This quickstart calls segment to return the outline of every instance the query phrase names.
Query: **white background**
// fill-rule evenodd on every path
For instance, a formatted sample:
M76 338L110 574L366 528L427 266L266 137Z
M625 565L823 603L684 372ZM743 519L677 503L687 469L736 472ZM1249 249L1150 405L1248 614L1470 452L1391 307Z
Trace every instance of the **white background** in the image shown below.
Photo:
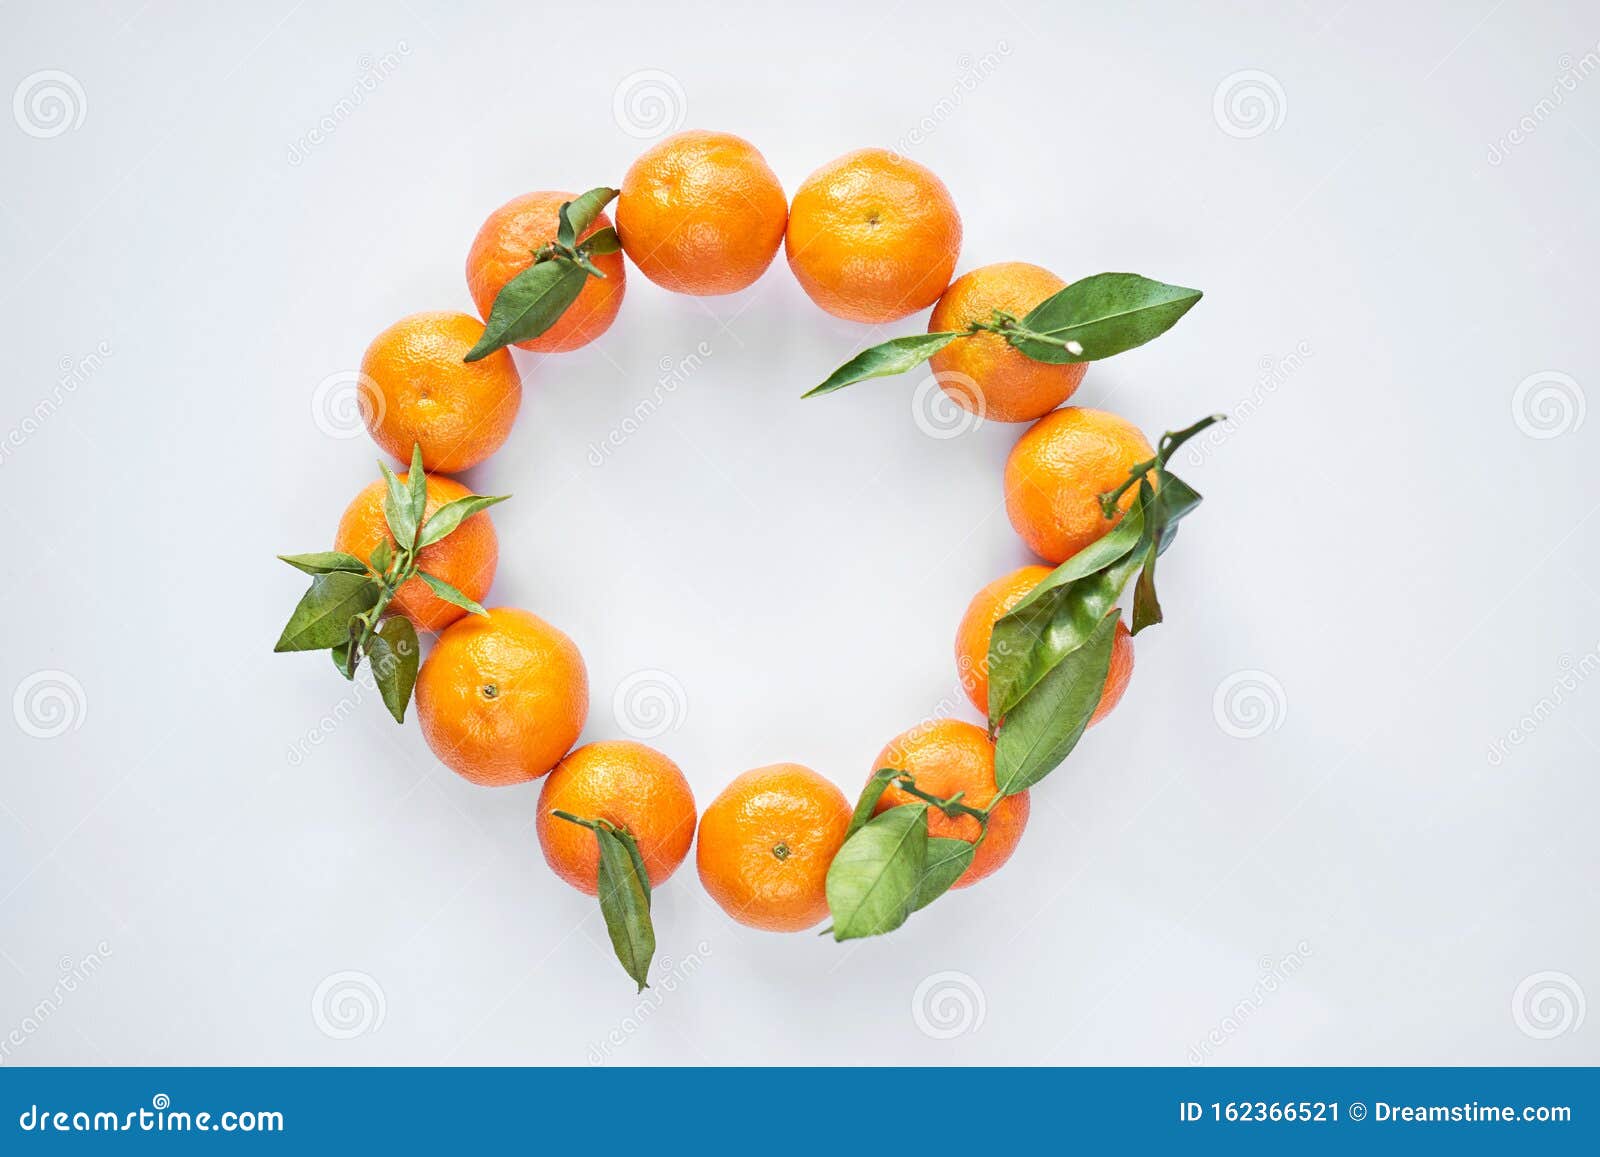
M1600 555L1595 543L1596 345L1600 18L1583 3L922 4L745 5L309 4L13 4L0 13L0 96L23 90L0 125L1 565L5 590L0 712L0 1036L4 1062L980 1063L1600 1062L1600 941L1595 921ZM342 506L375 472L375 448L318 386L354 370L371 336L407 312L467 308L463 255L485 213L521 191L615 183L652 133L678 126L733 130L758 144L790 192L817 165L858 146L897 146L945 178L966 222L961 268L1027 258L1069 278L1122 268L1206 290L1203 303L1159 342L1091 370L1075 401L1120 411L1155 436L1215 409L1236 414L1226 439L1178 468L1208 499L1161 566L1168 622L1141 636L1127 699L1035 795L1031 828L1010 866L884 939L850 946L736 927L702 893L691 863L657 893L658 983L640 1002L613 961L594 904L548 873L532 835L538 784L488 791L459 780L319 657L269 653L304 580L271 556L328 547ZM883 742L932 713L971 714L955 687L952 633L975 589L1027 560L1002 511L1001 464L1021 428L992 423L942 439L912 375L802 404L797 396L864 343L923 326L923 316L876 332L827 317L803 296L781 259L752 290L724 299L673 297L632 274L617 325L581 353L519 360L528 389L510 442L465 482L516 497L494 511L503 554L491 602L530 608L573 635L594 687L586 740L621 736L612 695L635 671L664 671L683 691L657 744L683 765L703 806L740 770L781 759L809 763L853 795ZM702 341L712 353L598 468L588 455Z

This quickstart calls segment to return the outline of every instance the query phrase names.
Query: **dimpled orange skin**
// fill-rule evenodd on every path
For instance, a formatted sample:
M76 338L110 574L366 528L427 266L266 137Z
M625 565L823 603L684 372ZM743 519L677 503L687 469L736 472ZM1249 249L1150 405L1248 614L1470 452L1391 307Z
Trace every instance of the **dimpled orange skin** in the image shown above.
M783 932L801 931L816 926L828 913L825 885L828 866L843 843L853 808L838 787L817 773L799 764L786 763L750 770L735 778L707 808L700 819L696 866L707 893L735 920L753 928Z
M637 842L652 888L664 883L685 860L695 836L697 813L692 791L680 768L664 754L639 742L603 741L582 746L566 756L545 780L538 804L535 832L548 865L568 884L590 895L597 895L599 855L595 832L550 814L556 809L585 819L603 819L628 831Z
M358 397L367 426L377 444L400 461L409 463L414 443L421 447L425 470L452 474L479 464L506 442L519 408L522 392L520 375L508 351L501 349L472 364L462 359L483 334L484 324L469 315L452 312L429 312L408 316L380 333L368 347L360 369L376 392L375 400L364 390Z
M1018 605L1035 587L1052 573L1052 568L1036 565L1023 567L988 584L973 597L958 627L955 650L959 678L973 706L987 717L989 688L988 669L988 652L994 624ZM1115 631L1109 670L1099 702L1089 721L1090 727L1103 719L1121 700L1132 674L1135 651L1126 625L1119 621Z
M1052 365L1035 361L992 332L983 331L953 342L930 358L930 367L948 396L957 404L988 419L1005 422L1033 421L1054 409L1074 393L1085 375L1087 363ZM1020 318L1066 285L1060 278L1039 266L1021 261L987 265L962 275L942 294L930 317L928 332L964 330L970 322L989 319L997 308Z
M477 233L467 256L466 271L469 291L481 317L488 320L494 300L505 285L532 264L532 252L557 237L560 204L573 200L576 194L559 191L540 191L519 196L492 212ZM576 300L548 330L532 340L515 343L519 348L542 353L567 352L580 348L602 335L615 320L624 297L626 272L621 252L591 256L592 263L606 275L604 279L588 277ZM612 223L603 211L579 237L580 241Z
M982 810L997 795L994 748L983 729L961 720L943 719L913 728L894 739L880 753L872 769L893 768L911 773L919 790L944 798L965 792L961 802ZM998 870L1011 856L1022 836L1031 809L1027 791L1005 798L991 813L987 835L966 871L951 887L966 888ZM931 806L928 814L930 835L975 841L982 825L971 816L949 817ZM891 782L874 810L876 815L893 806L921 802Z
M759 151L748 142L732 134L695 130L671 135L638 157L625 175L617 204L617 227L624 251L647 278L670 291L703 296L733 293L754 283L770 265L784 236L788 205L782 186Z
M849 153L821 167L806 179L792 200L785 243L788 263L808 296L826 312L848 320L875 324L898 320L934 303L947 288L959 254L962 236L961 219L949 191L936 175L921 165L882 149L865 149Z
M487 510L470 517L447 537L423 549L418 556L419 569L446 581L479 603L487 596L495 574L498 557L498 538ZM381 538L394 542L382 509L386 483L381 479L366 486L349 505L340 519L333 548L367 561ZM420 578L414 577L400 587L390 606L407 616L419 630L440 631L469 612L436 596ZM425 519L442 505L470 495L469 489L447 477L428 475L426 482ZM408 472L398 476L403 483L409 480Z
M418 719L428 745L442 762L471 782L487 786L502 786L535 779L552 769L576 742L588 714L588 681L583 657L568 636L530 612L512 608L491 608L486 615L467 615L444 632L421 667L415 689Z
M1110 531L1137 497L1138 486L1130 487L1118 502L1119 514L1108 520L1101 511L1097 496L1115 489L1128 477L1130 469L1154 456L1153 449L1138 428L1113 413L1081 407L1065 407L1048 414L1023 433L1007 459L1004 478L1006 509L1013 528L1034 553L1053 564L1061 563Z

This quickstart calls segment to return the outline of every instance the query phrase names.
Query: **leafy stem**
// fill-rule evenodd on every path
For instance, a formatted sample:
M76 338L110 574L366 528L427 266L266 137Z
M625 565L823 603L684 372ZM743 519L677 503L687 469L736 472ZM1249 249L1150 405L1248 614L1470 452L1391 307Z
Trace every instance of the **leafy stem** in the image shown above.
M1002 337L1015 346L1024 341L1043 344L1058 348L1075 357L1083 356L1084 348L1079 341L1038 332L1028 327L1011 313L995 308L990 318L971 321L966 331L968 336L981 332L990 332Z
M997 795L988 808L978 809L962 802L965 792L959 791L947 798L942 798L927 792L917 786L912 776L907 773L896 778L894 782L902 791L935 807L952 819L965 815L977 820L986 829L992 808L1002 798Z
M1152 458L1129 467L1128 478L1113 490L1099 495L1098 499L1103 515L1109 519L1116 516L1119 500L1132 487L1136 485L1151 471L1163 471L1173 453L1187 441L1210 426L1225 419L1226 415L1212 414L1177 432L1165 432L1159 442L1156 453Z

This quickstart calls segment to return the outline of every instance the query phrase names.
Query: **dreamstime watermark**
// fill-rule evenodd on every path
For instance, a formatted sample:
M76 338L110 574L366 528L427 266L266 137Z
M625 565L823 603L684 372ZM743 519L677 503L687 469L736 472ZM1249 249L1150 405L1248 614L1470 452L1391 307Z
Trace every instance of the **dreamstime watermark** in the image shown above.
M1249 993L1235 1004L1229 1014L1225 1016L1198 1042L1189 1048L1188 1059L1193 1066L1203 1064L1221 1047L1244 1027L1250 1018L1264 1006L1269 998L1284 987L1289 978L1301 970L1312 953L1312 946L1302 938L1291 952L1278 957L1267 955L1257 960L1258 976Z
M653 963L651 984L640 995L633 1009L603 1037L591 1045L587 1059L591 1066L603 1065L636 1034L643 1029L651 1016L661 1008L668 996L675 992L693 975L698 972L713 951L709 941L701 940L696 944L695 949L676 962L670 957L658 957Z
M651 740L682 727L688 715L688 698L682 683L667 671L651 668L636 671L623 678L616 686L612 702L614 718L617 726L634 739Z
M374 664L383 664L386 676L390 666L408 657L407 643L402 642L393 653L387 653L380 659L369 658L357 671L351 682L351 690L288 748L286 759L291 767L299 767L309 756L311 751L333 735L342 724L356 712L367 698L379 696L378 673L374 669Z
M337 1040L351 1039L379 1031L386 1017L386 995L377 980L365 972L354 970L344 970L327 975L316 987L311 998L311 1012L314 1023L324 1035Z
M1511 1014L1516 1027L1530 1038L1541 1040L1552 1039L1580 1029L1586 1014L1586 999L1579 982L1568 973L1552 970L1531 973L1518 984L1511 997Z
M1539 699L1502 735L1490 742L1486 758L1490 766L1498 767L1509 757L1511 749L1522 745L1548 720L1567 704L1581 685L1600 670L1600 642L1594 648L1575 659L1570 654L1562 654L1558 660L1559 673L1552 683L1549 693Z
M1280 127L1286 118L1287 102L1283 87L1276 77L1262 70L1246 69L1229 74L1220 81L1213 95L1213 116L1218 127L1229 136L1238 139L1255 138Z
M651 392L637 403L626 417L597 442L591 442L588 448L587 461L591 467L599 468L656 414L672 394L692 377L714 353L713 348L707 341L700 341L691 353L675 359L669 355L663 356L658 365L660 373Z
M288 164L295 167L302 165L310 153L327 141L339 127L364 106L373 93L399 68L402 60L410 55L412 50L407 40L399 40L394 48L379 55L364 54L357 59L358 75L348 91L326 112L322 114L311 128L290 143L287 153Z
M13 92L13 116L18 127L28 136L38 139L54 138L83 126L87 113L87 99L82 84L71 74L60 70L48 69L34 72L21 80Z
M58 963L58 977L52 990L37 1002L0 1040L0 1065L32 1036L41 1030L49 1019L63 1007L69 997L97 973L113 952L108 942L100 940L92 951L78 958L63 956Z
M1223 679L1216 688L1213 699L1213 714L1218 727L1227 735L1240 739L1254 739L1281 728L1286 717L1287 703L1285 689L1279 680L1268 672L1256 669L1247 669L1234 672Z
M1600 43L1576 60L1570 53L1562 54L1558 61L1558 73L1550 85L1549 94L1538 101L1509 129L1489 145L1487 160L1491 166L1498 166L1506 160L1513 149L1525 142L1565 103L1567 97L1576 91L1581 83L1600 69Z
M63 670L48 669L30 673L18 684L13 694L13 712L16 723L25 734L36 739L53 739L82 728L87 708L86 692L82 684L73 674Z
M982 1028L987 1012L986 994L977 980L965 972L950 970L930 974L916 986L911 999L911 1012L914 1023L923 1034L933 1039L945 1040L976 1032Z
M1552 439L1578 430L1583 424L1586 414L1586 397L1580 385L1571 375L1555 370L1543 370L1524 378L1514 390L1511 400L1512 417L1518 429L1528 437L1541 440Z
M64 355L57 363L57 377L50 391L35 402L34 407L0 438L0 464L2 464L59 412L68 399L101 370L113 351L110 342L102 340L87 354L76 358Z
M684 122L687 112L686 94L681 84L673 74L657 69L644 69L631 72L619 82L613 93L613 114L615 122L628 136L642 140L649 140L677 130Z
M949 91L938 99L914 126L896 140L891 151L898 156L905 156L928 140L939 128L956 114L975 91L998 70L1003 60L1011 55L1013 49L1007 41L999 40L991 50L977 57L964 52L957 59L958 74Z
M1250 393L1230 407L1223 422L1213 424L1188 443L1188 460L1193 465L1201 465L1212 451L1223 444L1256 415L1262 407L1312 356L1312 346L1302 338L1289 353L1275 358L1265 354L1258 363L1258 375Z
M984 424L987 409L985 396L973 378L959 372L946 370L931 374L920 382L912 395L911 410L914 423L923 434L939 440L953 439L978 429Z
M319 431L332 438L343 440L360 436L381 423L386 411L386 401L375 381L368 375L358 370L344 370L328 375L317 384L311 396L311 411L314 422Z

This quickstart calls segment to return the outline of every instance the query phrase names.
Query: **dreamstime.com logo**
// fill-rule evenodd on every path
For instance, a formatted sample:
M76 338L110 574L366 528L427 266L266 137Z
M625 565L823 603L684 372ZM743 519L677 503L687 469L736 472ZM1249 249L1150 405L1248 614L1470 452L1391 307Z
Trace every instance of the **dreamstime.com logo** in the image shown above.
M363 54L357 61L358 75L348 91L328 111L321 115L313 126L290 144L287 154L288 164L299 167L314 150L324 143L365 104L370 97L400 66L402 60L410 55L412 51L408 41L400 40L396 47L377 56Z
M1512 127L1491 143L1487 155L1488 164L1499 167L1515 148L1526 141L1565 104L1567 97L1577 90L1582 81L1600 71L1600 44L1596 46L1577 59L1570 54L1563 54L1558 61L1558 71L1549 88L1549 95L1540 99Z
M52 990L37 1002L0 1040L0 1064L4 1062L33 1035L43 1029L51 1017L63 1007L71 995L96 975L113 952L108 942L102 940L96 944L94 951L76 959L70 956L63 956L58 963L58 978Z
M87 703L84 687L76 677L64 670L48 669L31 673L19 683L13 694L13 712L16 723L25 734L36 739L53 739L82 727L86 713Z
M1270 73L1253 68L1230 73L1218 84L1213 97L1213 116L1218 127L1229 136L1238 139L1255 138L1280 127L1286 118L1287 108L1286 94L1280 82Z
M1580 429L1586 416L1586 396L1578 383L1571 375L1555 370L1544 370L1528 376L1519 383L1512 395L1511 408L1513 419L1518 429L1528 437L1541 440L1556 438Z
M311 997L311 1012L314 1023L325 1036L337 1040L346 1040L377 1032L386 1018L387 1005L384 990L375 978L363 971L345 970L330 974L318 984Z
M662 1006L668 997L675 992L693 975L698 972L713 951L709 941L700 940L693 951L676 961L669 957L659 957L654 961L650 986L643 991L632 1011L600 1040L590 1046L587 1062L592 1066L604 1065L613 1053L644 1028L648 1021Z
M1512 748L1519 747L1571 700L1578 688L1600 670L1600 642L1595 647L1575 660L1571 655L1563 654L1558 661L1560 672L1552 684L1549 693L1538 700L1502 735L1490 742L1486 758L1490 766L1498 767L1507 759Z
M935 973L925 978L916 986L911 999L911 1012L914 1023L923 1034L933 1039L945 1040L980 1031L986 1018L987 1004L984 990L975 978L961 971L950 970Z
M631 737L638 740L651 740L681 728L687 718L689 705L685 688L677 678L664 670L649 668L633 672L618 682L613 695L613 714L618 727Z
M623 420L609 431L600 441L591 443L588 449L587 461L591 467L599 468L659 411L671 395L691 378L713 354L713 346L702 340L691 353L675 359L665 354L658 363L660 373L650 394L640 400Z
M1511 998L1511 1015L1518 1029L1530 1038L1541 1040L1552 1039L1579 1030L1587 1013L1585 995L1577 980L1565 972L1550 970L1534 973L1524 978L1517 986Z
M314 389L311 400L311 413L317 429L329 437L342 440L358 437L381 424L386 412L386 401L376 382L368 375L358 370L342 370L323 378Z
M1188 1060L1195 1065L1203 1064L1223 1045L1245 1027L1250 1018L1264 1006L1270 997L1282 989L1290 978L1301 970L1312 953L1312 946L1305 940L1300 940L1292 951L1279 957L1264 955L1257 961L1258 976L1250 992L1240 999L1228 1014L1188 1051Z
M45 1133L121 1132L168 1133L206 1132L245 1133L263 1132L280 1133L285 1129L284 1113L273 1110L226 1110L221 1112L174 1110L169 1094L157 1093L151 1099L150 1106L124 1112L104 1110L57 1110L32 1104L18 1116L21 1131Z
M48 69L35 72L23 78L13 92L13 116L18 127L29 136L38 139L54 138L82 126L87 114L87 99L82 84L71 74L60 70Z
M687 112L687 101L683 86L673 74L657 69L644 69L630 73L620 81L613 93L613 113L615 122L628 136L641 140L649 140L677 130L683 125Z
M1262 409L1266 402L1306 364L1313 351L1310 343L1302 338L1289 353L1278 357L1264 355L1259 359L1257 377L1250 393L1237 401L1229 408L1224 421L1210 426L1189 442L1187 453L1190 465L1200 466L1211 452L1231 438Z
M1232 673L1223 679L1216 688L1213 700L1213 712L1216 723L1225 734L1238 739L1255 739L1283 726L1287 711L1287 700L1284 687L1272 673L1256 669L1247 669Z
M899 156L905 156L924 143L932 136L963 107L969 97L998 70L1002 61L1011 55L1012 47L1006 40L999 40L992 50L976 57L964 52L957 59L958 75L949 92L939 98L914 126L896 140L891 151Z
M101 341L87 354L77 358L62 356L58 363L58 376L50 391L36 401L31 411L22 418L0 438L0 466L60 411L68 399L98 373L112 353L112 345L106 341Z
M984 423L987 410L985 396L973 378L956 371L942 371L925 377L915 389L910 403L914 423L923 434L939 440L954 439L980 428Z

